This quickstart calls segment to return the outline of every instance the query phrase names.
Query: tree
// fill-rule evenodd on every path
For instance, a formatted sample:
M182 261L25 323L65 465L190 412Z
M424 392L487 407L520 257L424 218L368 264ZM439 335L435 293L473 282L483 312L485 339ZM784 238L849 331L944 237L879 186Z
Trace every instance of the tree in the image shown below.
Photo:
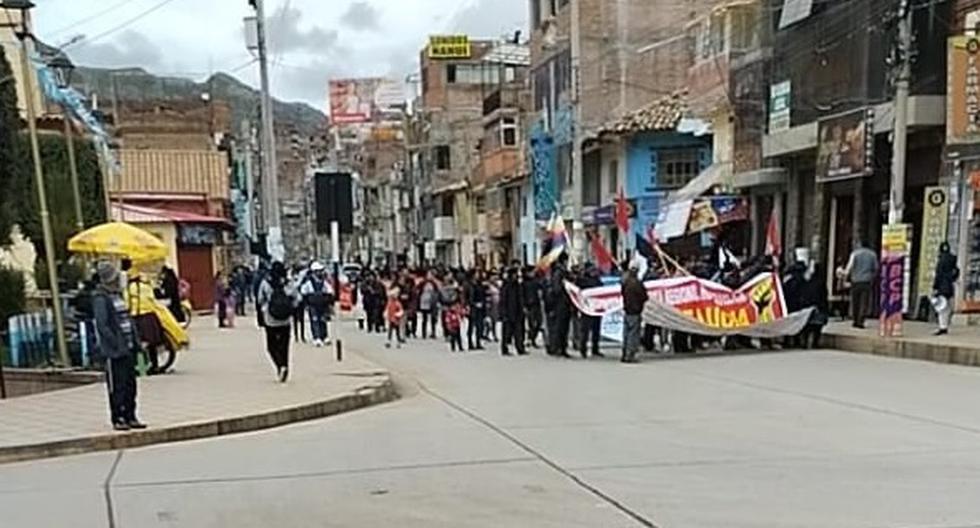
M15 183L25 171L23 151L22 131L23 127L19 113L15 82L12 73L11 64L7 61L3 48L0 46L0 189L8 190L14 188ZM16 222L13 204L15 200L14 193L4 192L0 194L0 245L8 245L11 225Z

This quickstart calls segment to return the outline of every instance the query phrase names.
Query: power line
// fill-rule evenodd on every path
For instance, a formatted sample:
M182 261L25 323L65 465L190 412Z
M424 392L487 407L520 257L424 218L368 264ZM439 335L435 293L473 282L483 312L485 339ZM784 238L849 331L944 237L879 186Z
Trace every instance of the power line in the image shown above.
M82 40L75 44L70 44L64 48L66 49L79 44L82 45L86 45L112 34L124 28L149 15L175 0L163 0L155 5L127 20L122 23L92 37Z
M102 10L82 18L66 25L49 33L49 38L85 24L88 22L103 16L127 4L131 3L136 0L123 0Z

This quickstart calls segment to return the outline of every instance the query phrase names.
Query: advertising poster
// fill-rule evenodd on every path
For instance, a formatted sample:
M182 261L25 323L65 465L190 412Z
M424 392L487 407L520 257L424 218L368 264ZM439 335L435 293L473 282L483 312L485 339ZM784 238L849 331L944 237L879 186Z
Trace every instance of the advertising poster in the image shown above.
M891 224L883 227L880 274L880 295L879 334L883 337L893 337L902 335L902 327L905 299L905 287L906 261L908 254L908 236L909 226L905 224Z
M973 36L953 36L948 41L947 120L947 142L956 144L963 143L972 143L980 141L980 40Z
M821 120L818 126L818 149L816 167L816 177L818 182L825 182L867 176L873 171L873 161L874 135L872 131L874 114L872 108L868 108Z
M330 112L331 122L335 124L355 124L371 122L374 112L375 95L380 83L380 79L368 78L366 79L353 79L331 80L329 84Z

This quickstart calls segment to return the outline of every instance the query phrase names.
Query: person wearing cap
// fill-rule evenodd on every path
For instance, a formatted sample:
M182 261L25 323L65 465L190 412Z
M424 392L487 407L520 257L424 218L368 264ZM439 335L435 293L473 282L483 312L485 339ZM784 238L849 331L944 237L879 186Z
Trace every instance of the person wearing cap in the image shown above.
M113 428L120 431L147 428L137 419L136 410L137 383L135 357L138 347L138 341L133 323L122 295L121 284L121 274L110 261L100 261L96 267L97 285L92 301L92 306L99 354L105 359L106 379L109 395L110 415Z
M334 291L330 280L326 277L325 266L316 260L310 267L310 272L302 283L300 293L308 310L312 337L314 346L321 347L325 344L329 344L329 339L327 325L328 311L334 297Z
M639 267L634 260L630 264L623 281L622 288L624 315L624 332L623 349L621 361L625 363L633 363L637 361L636 356L639 349L642 325L642 314L645 303L649 300L649 295L645 287L638 277Z

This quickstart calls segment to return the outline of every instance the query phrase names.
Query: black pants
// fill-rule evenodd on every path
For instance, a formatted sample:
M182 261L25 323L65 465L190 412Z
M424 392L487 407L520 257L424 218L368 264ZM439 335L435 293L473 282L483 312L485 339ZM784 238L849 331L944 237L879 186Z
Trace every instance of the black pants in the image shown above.
M514 320L508 319L503 319L501 350L503 354L507 354L509 345L513 344L519 354L525 354L525 344L524 319L518 319Z
M537 336L542 333L542 325L543 319L540 307L533 307L525 307L525 314L527 329L527 338L533 347L537 347Z
M436 326L438 317L436 310L421 310L422 320L422 329L421 334L423 339L428 337L427 329L431 327L431 335L434 339L436 336Z
M236 315L241 316L246 316L246 295L244 290L243 290L236 293L235 304L235 311Z
M290 328L287 324L283 326L265 326L266 338L266 345L267 351L275 366L278 368L289 367Z
M404 342L403 338L401 334L401 327L397 324L393 324L389 323L387 335L387 343L391 344L393 335L395 337L398 343Z
M217 312L218 318L219 328L223 328L227 326L227 305L224 299L222 299L217 302Z
M482 344L481 340L483 335L483 330L485 315L485 310L481 308L471 308L467 333L467 341L470 349L481 348ZM474 335L476 340L474 345Z
M579 322L579 351L584 358L587 354L587 347L591 342L591 353L596 357L599 353L599 348L601 324L601 318L592 316L582 315Z
M557 355L567 355L568 342L571 314L556 314L553 319L553 324L549 327L550 336L551 353Z
M293 316L293 335L297 341L301 341L306 342L305 322L306 314L306 307L301 303L296 309Z
M459 330L453 331L447 331L447 337L450 343L451 351L463 351L465 350L463 346L461 333Z
M136 421L136 406L137 386L135 366L135 359L132 355L119 358L106 360L106 381L109 395L110 411L112 422L117 423L132 421Z
M863 327L865 318L869 315L872 295L872 287L871 283L853 283L851 287L850 296L852 318L854 326Z

